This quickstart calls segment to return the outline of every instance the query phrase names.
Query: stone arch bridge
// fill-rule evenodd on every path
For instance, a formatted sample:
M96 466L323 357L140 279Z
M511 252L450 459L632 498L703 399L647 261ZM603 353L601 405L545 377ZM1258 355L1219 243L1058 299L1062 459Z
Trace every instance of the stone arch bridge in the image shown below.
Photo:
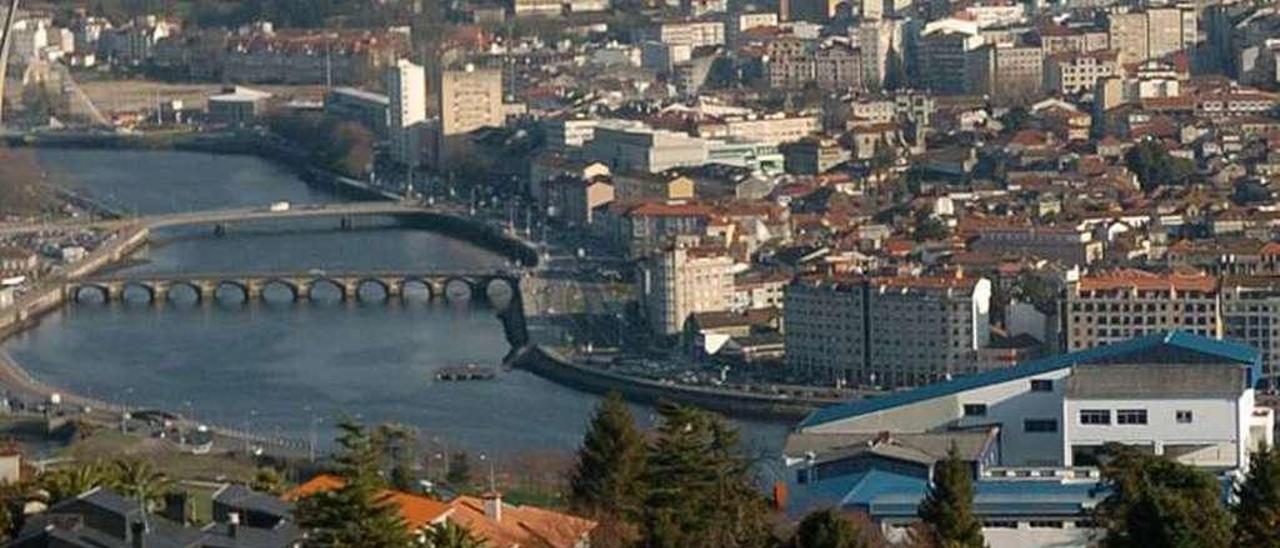
M516 349L527 343L527 337L519 274L505 271L430 272L412 271L345 271L310 270L306 271L237 273L147 274L89 277L66 283L63 292L64 301L78 302L86 292L96 291L105 302L122 301L127 288L138 288L149 302L159 304L168 300L171 291L179 287L189 288L195 295L197 301L214 301L220 289L228 287L242 291L245 301L262 301L267 287L283 287L294 301L308 300L317 286L328 285L336 289L342 300L362 300L361 288L372 286L380 287L384 299L402 298L409 287L418 286L424 288L432 300L469 301L499 305L490 299L491 294L505 290L510 297L504 305L498 308L497 315L502 320L508 341Z

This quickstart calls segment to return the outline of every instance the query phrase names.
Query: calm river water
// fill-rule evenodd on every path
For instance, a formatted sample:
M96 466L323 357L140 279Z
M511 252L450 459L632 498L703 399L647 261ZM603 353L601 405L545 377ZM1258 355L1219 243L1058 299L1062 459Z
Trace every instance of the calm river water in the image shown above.
M199 305L179 299L166 305L81 303L48 316L40 325L4 343L9 352L38 378L56 385L134 406L154 406L191 414L204 421L305 439L313 419L319 419L321 442L330 438L333 421L346 415L370 422L397 421L474 451L570 450L577 445L597 398L520 371L505 372L494 382L436 383L430 377L435 368L465 362L496 364L508 349L499 323L489 309L417 301L367 304L322 299L296 304L276 300L248 305L228 301ZM208 228L163 232L126 272L220 272L249 270L490 268L505 264L504 258L447 236L365 220L353 231L337 231L333 221L232 227L227 235L216 238ZM282 200L298 203L334 202L342 198L307 186L289 171L257 158L160 151L47 150L38 152L41 162L53 180L135 212L150 213L256 205ZM741 421L744 437L754 452L777 452L785 430L783 425ZM652 411L636 408L643 419Z

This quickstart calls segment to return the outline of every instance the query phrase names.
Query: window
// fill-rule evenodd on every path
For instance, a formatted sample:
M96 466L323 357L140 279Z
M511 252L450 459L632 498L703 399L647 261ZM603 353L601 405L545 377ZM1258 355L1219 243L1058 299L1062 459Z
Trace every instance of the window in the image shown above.
M1049 392L1053 391L1053 381L1048 379L1033 379L1031 382L1031 390L1035 392Z
M1193 412L1190 410L1177 410L1176 413L1176 422L1180 424L1189 424L1193 422Z
M1057 421L1054 419L1026 419L1024 422L1024 431L1028 433L1048 433L1057 432Z
M1116 414L1116 423L1122 425L1144 425L1148 423L1147 411L1143 409L1135 410L1132 409L1128 410L1118 410Z
M1085 409L1080 411L1079 416L1079 422L1083 425L1109 425L1111 422L1111 415L1110 410Z
M969 417L985 417L987 413L987 404L964 404L963 408L964 410L964 416Z

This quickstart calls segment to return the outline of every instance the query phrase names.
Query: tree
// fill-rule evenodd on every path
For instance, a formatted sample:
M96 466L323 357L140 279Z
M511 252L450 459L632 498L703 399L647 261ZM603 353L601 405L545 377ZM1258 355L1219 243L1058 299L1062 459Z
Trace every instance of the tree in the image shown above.
M165 492L169 490L171 483L168 477L163 473L155 469L153 465L145 461L137 460L120 460L115 462L114 486L124 495L141 501L150 509L160 503Z
M568 501L574 509L587 515L620 517L630 520L638 518L644 495L643 477L646 454L645 441L620 393L612 391L598 407L577 454L577 463L570 476Z
M969 466L959 458L958 451L954 442L948 452L947 458L935 464L931 483L925 498L919 508L918 513L926 528L928 537L935 546L957 548L982 548L984 544L980 524L973 511L973 488Z
M1280 547L1280 498L1280 449L1273 447L1262 447L1251 456L1250 467L1245 479L1235 490L1238 501L1234 508L1235 524L1235 545L1259 548L1271 548Z
M915 240L920 242L934 240L939 240L945 238L948 234L947 225L940 219L932 215L923 212L916 215L914 230L914 234Z
M1175 158L1156 141L1146 140L1131 148L1126 155L1126 165L1137 177L1144 191L1167 185L1179 186L1189 184L1195 173L1195 165L1193 161L1183 158Z
M55 469L42 475L39 480L41 486L49 495L49 503L54 504L77 496L91 489L109 484L113 481L111 471L101 464L96 462L76 465L71 467Z
M860 532L855 525L832 509L827 509L810 513L801 521L791 543L791 548L864 548L868 545L860 539Z
M469 485L474 480L468 453L464 451L457 451L450 458L449 465L446 477L446 482L455 488Z
M1161 456L1145 454L1135 448L1114 444L1104 448L1101 470L1104 482L1111 488L1111 494L1095 508L1095 520L1107 531L1103 545L1111 548L1166 547L1227 547L1232 539L1230 517L1221 504L1221 487L1210 474Z
M337 460L337 472L345 482L338 490L323 491L299 500L295 512L299 525L309 532L308 544L318 546L377 548L406 546L409 542L409 533L395 506L382 496L386 486L380 472L380 454L377 445L361 424L345 421L339 424L340 434L338 440L341 450Z
M451 521L446 521L436 525L427 531L419 545L425 548L482 548L490 545L483 537L476 535L464 528Z
M906 86L907 82L907 76L904 63L902 57L896 49L891 43L888 52L887 51L885 74L882 85L882 89L886 91L896 91Z
M663 403L659 409L662 419L646 465L647 494L642 516L644 545L652 547L713 546L729 548L768 545L771 540L767 518L767 506L763 497L750 481L746 461L736 454L737 434L720 417L698 409Z
M279 472L275 469L270 467L262 467L257 470L250 486L252 490L274 495L281 495L284 491L285 483Z
M411 464L415 458L415 453L413 449L416 444L417 436L414 429L405 425L393 424L382 424L374 431L373 436L375 443L386 460L390 470L390 485L400 491L413 491L416 487L416 479L411 469Z

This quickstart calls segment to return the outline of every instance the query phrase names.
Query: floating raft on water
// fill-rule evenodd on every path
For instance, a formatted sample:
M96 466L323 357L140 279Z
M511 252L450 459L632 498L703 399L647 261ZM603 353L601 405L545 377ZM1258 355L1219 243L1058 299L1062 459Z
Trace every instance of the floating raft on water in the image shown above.
M465 364L467 365L452 366L446 367L439 370L435 373L435 379L439 381L460 381L483 380L491 380L495 378L497 374L496 368L481 366L474 364Z

